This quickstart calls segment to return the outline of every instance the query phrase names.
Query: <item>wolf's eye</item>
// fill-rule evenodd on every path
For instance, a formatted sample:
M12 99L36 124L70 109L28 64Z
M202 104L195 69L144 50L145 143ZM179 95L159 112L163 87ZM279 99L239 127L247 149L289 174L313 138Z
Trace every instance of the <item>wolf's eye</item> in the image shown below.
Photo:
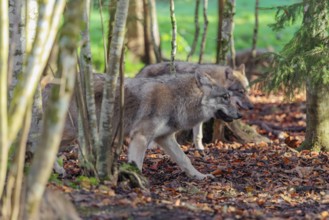
M237 91L241 94L244 94L245 92L245 90L241 89Z
M226 93L223 95L222 96L224 100L229 100L230 98L230 97L229 93Z

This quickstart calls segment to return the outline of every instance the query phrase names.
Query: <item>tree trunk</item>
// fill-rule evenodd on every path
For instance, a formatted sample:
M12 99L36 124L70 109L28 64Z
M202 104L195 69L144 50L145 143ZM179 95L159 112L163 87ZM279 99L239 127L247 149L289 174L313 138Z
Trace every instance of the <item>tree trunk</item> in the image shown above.
M113 30L114 19L116 11L117 5L117 1L119 0L109 0L109 16L108 29L107 46L107 59L110 59L109 58L110 52L110 46L112 38ZM105 72L109 70L105 69ZM108 65L108 63L107 63L107 67ZM107 60L105 61L108 62Z
M199 10L200 0L196 0L195 6L194 21L195 27L194 36L190 52L189 53L187 56L186 62L187 61L189 61L190 57L193 56L198 40L200 28L199 25Z
M129 0L126 0L118 2L113 29L113 35L111 40L109 61L108 63L111 68L107 71L106 75L106 79L104 87L102 105L101 109L100 124L100 145L98 146L97 159L97 168L99 177L103 179L110 178L115 184L117 180L118 171L118 167L117 161L114 161L115 157L114 153L116 150L112 144L115 137L114 138L115 129L111 123L114 116L114 110L115 96L117 85L117 80L119 73L120 61L124 39L125 28L127 16L128 12Z
M68 2L67 8L60 38L59 71L60 83L53 86L49 102L47 106L43 128L42 139L34 157L27 180L26 204L25 215L26 218L33 219L37 216L40 202L53 167L64 127L66 115L69 105L74 86L76 67L76 51L82 23L82 15L83 3L73 0ZM65 2L64 0L58 1L51 7L53 14L52 18L59 21L64 10ZM59 28L54 27L56 31ZM55 32L52 33L56 36Z
M81 34L84 43L82 45L80 53L80 75L83 80L81 80L83 84L83 97L86 97L86 106L85 104L87 114L89 129L83 134L90 136L91 143L86 142L86 144L90 144L92 149L94 149L99 140L96 113L94 85L94 80L92 68L92 56L90 47L89 24L90 4L90 0L85 0L84 14L83 18L85 25L83 30ZM88 155L87 159L91 162L95 162L94 156L92 151L86 151L87 155ZM86 148L89 149L89 147Z
M148 0L149 11L150 15L150 32L152 45L156 59L157 64L158 63L162 61L160 46L160 41L158 24L157 19L156 7L155 3L156 4L155 0Z
M319 84L315 85L311 85L308 83L306 91L307 92L306 103L306 116L307 114L306 123L307 121L306 129L305 140L301 147L297 150L303 150L305 149L315 151L329 151L329 120L328 116L329 112L328 110L329 102L328 93L329 95L329 88L327 85Z
M144 44L144 36L143 21L144 17L143 12L143 1L139 0L131 0L129 6L129 12L127 20L127 36L126 34L127 42L127 46L130 52L132 52L135 56L141 60L142 60L145 55Z
M171 56L170 69L170 73L172 74L176 74L175 59L177 47L176 37L177 33L177 26L176 22L175 13L174 0L170 0L170 14L172 29L171 49Z
M7 81L8 67L9 41L9 34L8 36L9 31L8 10L8 1L0 1L0 33L1 31L0 38L0 197L1 199L6 179L7 164L8 156L9 146L7 138L8 134L7 107Z
M204 28L201 42L200 49L199 61L198 62L200 65L203 61L203 56L206 43L206 39L208 26L208 18L207 14L208 6L208 0L203 0L203 10L204 24Z

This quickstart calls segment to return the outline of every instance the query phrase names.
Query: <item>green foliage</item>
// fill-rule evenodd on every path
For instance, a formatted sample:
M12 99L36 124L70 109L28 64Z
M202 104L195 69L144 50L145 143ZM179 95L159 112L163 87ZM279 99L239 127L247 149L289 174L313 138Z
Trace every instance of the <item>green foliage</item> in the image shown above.
M267 25L274 22L275 11L268 9L281 5L294 3L299 0L260 0L260 6L259 17L260 23L257 47L262 48L273 48L276 50L281 50L283 45L287 43L296 30L296 24L289 28L280 30L275 32ZM177 59L181 60L185 60L192 44L194 32L194 18L195 0L181 0L175 2L175 14L177 22L177 31L178 43ZM235 40L235 44L237 51L251 48L254 23L254 1L246 0L236 1L235 28L234 34ZM93 66L96 71L103 72L104 68L103 48L100 16L98 9L91 10L90 32L91 36L91 46L93 61ZM171 49L171 26L169 14L169 1L156 1L158 22L161 39L162 53L165 58L169 58ZM204 57L204 62L214 62L216 57L217 22L218 22L217 13L217 1L208 1L208 18L209 22L206 47ZM145 65L134 59L130 52L126 51L125 72L127 77L132 77ZM195 53L191 60L195 62L198 60L203 23L202 5L201 3L199 12L200 34L199 41ZM104 12L105 28L108 21L108 14L104 6ZM296 19L297 23L300 20Z
M81 182L87 183L91 185L95 186L99 185L99 180L96 180L98 179L94 177L80 176L76 179L77 184L78 183L83 183Z
M303 10L303 3L301 2L286 6L280 6L276 7L277 13L276 11L275 17L276 23L268 25L275 31L278 31L285 28L287 26L289 26L293 24L302 16Z
M62 182L59 178L59 174L55 173L52 173L49 178L48 182L54 183L54 184L58 185L62 185Z
M329 73L328 69L329 57L329 50L328 45L329 41L328 34L328 0L321 0L317 1L306 1L309 5L307 11L303 17L303 23L292 39L287 43L279 54L273 54L273 69L266 75L267 89L274 90L283 89L289 95L293 95L294 90L302 88L305 86L305 81L315 85L319 83L329 84ZM277 22L278 26L274 25L275 28L281 28L286 22L291 21L297 17L297 13L303 12L304 8L304 4L295 4L287 7L280 7L278 11L284 11L289 9L289 13L296 13L296 15L281 13Z

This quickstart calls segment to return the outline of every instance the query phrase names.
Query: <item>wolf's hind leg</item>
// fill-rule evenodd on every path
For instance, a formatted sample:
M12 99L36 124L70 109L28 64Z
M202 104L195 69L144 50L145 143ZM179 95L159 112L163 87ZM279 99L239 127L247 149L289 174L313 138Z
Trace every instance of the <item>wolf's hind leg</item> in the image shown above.
M150 142L150 138L148 138L140 133L141 132L136 132L131 138L131 143L129 144L128 155L128 162L130 162L134 161L139 169L142 170L143 161L145 156L145 153L147 149L147 147Z
M204 147L202 141L203 136L202 123L201 123L197 124L197 125L193 127L193 142L195 146L196 149L200 150L204 150Z
M173 161L177 163L184 172L189 176L198 179L203 179L207 177L211 177L211 175L206 175L201 173L197 170L195 169L190 160L182 150L177 142L175 138L175 134L170 135L159 138L156 139L156 141L172 159Z

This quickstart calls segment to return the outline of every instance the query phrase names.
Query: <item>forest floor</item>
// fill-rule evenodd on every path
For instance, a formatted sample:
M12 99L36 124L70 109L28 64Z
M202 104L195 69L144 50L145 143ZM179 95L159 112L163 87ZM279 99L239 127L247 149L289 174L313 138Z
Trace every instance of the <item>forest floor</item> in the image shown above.
M230 219L329 219L329 154L306 151L298 152L294 149L302 143L305 131L305 95L296 95L294 100L289 102L280 95L274 95L266 96L258 91L253 91L251 97L256 109L244 113L243 120L256 128L258 132L270 138L272 143L249 144L227 143L220 142L206 145L205 153L201 154L191 146L182 146L196 168L203 173L213 173L216 179L196 180L188 178L160 149L148 149L143 168L143 173L150 183L148 189L131 188L123 182L116 189L103 185L94 185L89 181L80 180L77 186L71 187L77 176L81 175L81 170L76 164L76 154L72 152L64 153L64 164L68 177L63 179L60 184L50 183L48 187L60 189L65 192L75 205L82 219ZM125 161L125 155L121 159Z

